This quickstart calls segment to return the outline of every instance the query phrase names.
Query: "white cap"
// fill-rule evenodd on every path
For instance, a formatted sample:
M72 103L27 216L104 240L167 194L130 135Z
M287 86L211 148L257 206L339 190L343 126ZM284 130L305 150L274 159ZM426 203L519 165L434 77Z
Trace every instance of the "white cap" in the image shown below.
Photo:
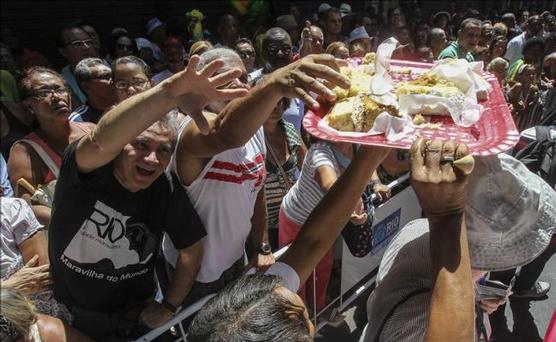
M157 17L153 17L147 22L146 26L147 32L149 35L157 28L164 25L164 23L160 21Z
M319 14L327 11L333 7L331 6L327 3L321 3L318 8L318 12Z
M351 6L347 3L342 3L340 7L339 8L340 12L342 13L342 17L347 16L345 15L351 14Z
M351 31L351 32L349 36L349 43L353 42L354 40L361 39L371 39L371 38L368 34L364 26L360 26Z

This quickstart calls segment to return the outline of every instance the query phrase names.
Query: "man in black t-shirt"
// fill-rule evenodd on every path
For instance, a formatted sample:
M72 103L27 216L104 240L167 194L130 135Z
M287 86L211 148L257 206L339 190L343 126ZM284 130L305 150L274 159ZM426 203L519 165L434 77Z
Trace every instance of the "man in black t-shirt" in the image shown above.
M226 73L211 77L223 64L219 59L197 72L198 57L194 57L188 68L155 87L124 101L105 115L92 132L68 147L64 155L54 201L52 218L49 230L49 250L55 298L68 306L75 318L73 326L97 340L103 341L140 336L148 328L158 327L170 319L190 289L199 267L202 255L201 239L206 233L184 190L163 173L169 163L177 139L176 114L165 114L179 105L189 104L197 98L215 98L223 100L247 94L245 89L217 89L239 77L239 70L232 70ZM179 251L175 272L161 304L151 300L155 288L153 270L163 230L168 234Z

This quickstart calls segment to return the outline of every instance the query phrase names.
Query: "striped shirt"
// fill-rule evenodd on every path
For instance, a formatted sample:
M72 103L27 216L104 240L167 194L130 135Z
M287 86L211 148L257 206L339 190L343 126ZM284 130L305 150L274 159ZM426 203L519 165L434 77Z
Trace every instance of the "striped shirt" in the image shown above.
M315 174L318 168L322 166L328 166L335 170L337 175L340 175L341 171L338 163L335 158L331 146L324 142L317 142L311 146L307 153L302 167L301 174L296 184L290 190L283 199L282 208L287 217L299 225L303 224L307 218L326 193L319 185L315 179Z
M283 178L279 169L276 165L271 153L267 153L265 165L267 173L265 185L265 192L267 207L267 215L268 229L278 229L278 222L279 210L284 196L288 191L286 183ZM290 184L294 184L297 179L297 164L298 160L297 155L301 140L293 124L281 119L278 124L282 129L285 135L290 156L282 166Z

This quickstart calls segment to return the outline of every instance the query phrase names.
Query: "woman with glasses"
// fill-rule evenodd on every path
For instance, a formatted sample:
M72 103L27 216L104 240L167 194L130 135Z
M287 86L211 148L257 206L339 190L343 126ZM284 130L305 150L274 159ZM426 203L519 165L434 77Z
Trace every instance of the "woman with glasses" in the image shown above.
M71 94L61 75L50 69L42 67L33 67L25 71L20 82L20 92L23 104L32 113L39 127L12 146L8 163L9 176L16 196L24 199L31 204L37 219L45 226L49 225L51 213L49 190L44 190L45 196L39 196L40 192L33 197L40 185L53 190L53 183L57 178L59 169L64 151L69 144L84 135L92 125L91 124L70 122L69 117L71 110Z
M133 56L128 56L119 58L113 62L112 66L113 76L113 80L118 100L120 102L136 94L151 88L152 84L150 67L140 58Z

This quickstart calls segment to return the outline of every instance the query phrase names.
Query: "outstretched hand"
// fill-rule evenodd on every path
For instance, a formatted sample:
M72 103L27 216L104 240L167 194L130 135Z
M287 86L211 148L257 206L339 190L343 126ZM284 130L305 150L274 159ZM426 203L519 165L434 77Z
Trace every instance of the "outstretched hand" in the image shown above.
M12 287L16 289L26 296L32 295L44 291L48 289L52 283L52 279L50 275L48 264L42 265L38 265L39 260L39 256L35 254L24 266L9 277L9 278L2 282L2 286L8 287Z
M323 97L329 101L334 101L336 96L332 89L335 86L339 86L345 89L349 89L350 83L348 79L339 72L341 66L348 65L345 61L334 58L332 55L324 54L318 55L310 55L305 57L278 70L271 75L273 81L279 84L284 97L295 98L299 98L313 109L318 109L320 105L310 93L314 93Z
M202 110L206 105L209 99L212 101L217 100L228 100L247 95L247 89L241 88L224 88L222 87L240 76L242 72L239 68L234 68L219 74L215 74L225 65L224 61L217 59L206 65L200 70L196 70L200 60L200 57L196 55L191 57L185 70L171 77L167 84L168 89L171 95L176 98L183 97L180 102L179 106L185 113L189 114L196 123L202 133L207 134L209 130L209 126L207 120L202 114Z
M465 204L467 188L467 176L457 168L453 167L452 161L460 159L469 154L469 150L465 144L457 144L452 141L426 140L419 138L413 144L410 151L411 155L411 184L415 191L419 200L421 206L427 217L443 216L463 212Z

